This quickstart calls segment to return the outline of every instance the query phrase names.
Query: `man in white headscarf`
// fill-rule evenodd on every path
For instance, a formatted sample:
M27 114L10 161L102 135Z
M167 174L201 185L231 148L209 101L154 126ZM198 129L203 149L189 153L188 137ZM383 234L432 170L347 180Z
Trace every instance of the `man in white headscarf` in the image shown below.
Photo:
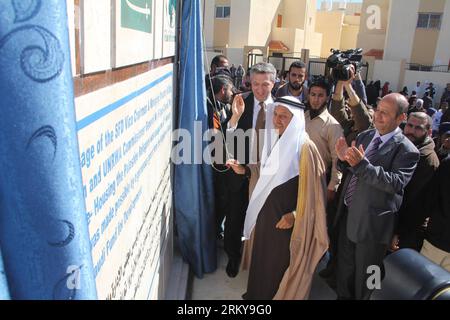
M266 118L266 129L258 180L251 196L244 223L244 238L251 244L251 248L247 245L243 264L243 268L250 267L248 285L244 299L304 299L308 297L315 268L328 247L325 211L325 168L315 145L309 138L305 130L304 105L292 97L281 97L268 106ZM251 171L232 159L228 163L236 173L249 175Z

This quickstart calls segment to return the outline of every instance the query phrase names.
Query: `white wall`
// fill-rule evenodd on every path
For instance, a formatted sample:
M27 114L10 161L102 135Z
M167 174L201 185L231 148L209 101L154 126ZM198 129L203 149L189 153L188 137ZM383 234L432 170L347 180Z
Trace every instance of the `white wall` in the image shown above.
M446 1L440 32L438 40L434 62L435 65L445 65L449 64L450 56L450 1Z
M243 57L244 51L244 49L242 48L227 48L226 51L226 55L228 58L231 66L231 64L233 64L237 67L240 64L244 65Z
M107 70L111 68L111 1L93 1L85 0L81 2L81 73L84 74Z
M334 1L332 2L329 0L325 1L322 1L320 9L322 11L333 11L340 10L341 3L344 4L344 1ZM361 13L362 9L362 3L346 3L344 12L348 15L353 15L356 13Z
M205 38L205 44L204 44L206 48L212 48L214 44L214 28L215 6L215 0L202 0L202 11L204 7L204 14L202 18L202 20L204 16L204 20L203 22L204 28L203 30Z
M287 28L291 28L304 29L305 27L306 4L305 0L284 0L282 4L283 6L283 13L282 11L283 19L283 27Z
M436 90L434 102L437 103L439 102L447 83L450 83L450 73L438 72L426 72L406 70L405 73L405 77L404 86L408 86L409 92L415 87L417 81L421 81L422 87L420 88L424 91L426 82L432 82Z
M289 48L289 52L300 52L303 46L304 40L304 30L291 28L274 28L272 32L272 39L274 40L281 41Z
M75 11L76 9L79 14L79 6L75 7L74 4L74 0L68 0L66 1L67 9L68 21L69 39L70 43L71 63L72 75L76 77L76 65L75 44Z
M417 23L417 16L419 8L420 0L397 0L391 1L391 5L389 13L388 28L386 39L384 54L384 59L393 61L405 59L409 62L413 45L415 32Z
M364 33L366 34L359 33L357 38L357 42L356 46L359 48L362 48L364 53L372 49L384 50L385 40L386 42L386 36L382 34L372 34Z
M249 40L247 45L252 46L264 46L268 44L269 37L271 33L273 24L277 17L277 11L282 0L251 0L251 10L250 19L244 20L237 20L241 23L244 21L249 21L249 35L248 40ZM232 47L240 47L235 45L229 45ZM238 0L241 2L245 2L247 1ZM230 36L232 33L230 29ZM241 32L239 29L237 32Z
M231 0L230 24L229 31L229 47L236 48L243 47L248 44L249 36L249 25L250 5L251 1L249 0L244 1L240 0ZM205 0L208 1L214 1L212 0Z
M395 92L400 91L399 86L400 88L399 80L401 69L401 61L396 61L376 60L374 66L373 79L371 79L375 81L380 80L382 86L386 81L390 82L390 90Z

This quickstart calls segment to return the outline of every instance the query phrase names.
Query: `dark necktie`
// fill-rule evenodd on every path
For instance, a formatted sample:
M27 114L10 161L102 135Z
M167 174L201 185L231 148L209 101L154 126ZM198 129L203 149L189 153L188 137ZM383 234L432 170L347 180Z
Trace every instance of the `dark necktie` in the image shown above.
M265 103L263 102L259 102L260 109L258 113L255 127L256 133L257 161L259 162L261 157L262 149L264 145L264 136L262 136L262 131L260 135L260 130L264 129L265 127L266 112L265 107Z
M357 180L358 180L357 176L353 175L350 181L346 191L344 199L344 202L349 208L352 201L353 196L356 189ZM377 137L373 142L370 149L369 148L365 154L365 157L370 161L377 152L382 141L380 137Z

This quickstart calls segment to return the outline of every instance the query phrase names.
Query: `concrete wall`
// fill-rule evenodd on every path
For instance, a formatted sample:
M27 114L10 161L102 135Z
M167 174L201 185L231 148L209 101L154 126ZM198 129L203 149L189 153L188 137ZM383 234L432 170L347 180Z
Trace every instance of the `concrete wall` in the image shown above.
M416 28L415 32L413 48L412 49L410 62L417 63L425 65L433 65L434 63L436 51L440 30L438 29L430 29ZM428 13L443 13L445 6L445 0L421 0L419 7L419 12ZM416 24L417 22L418 15L416 15Z
M357 39L357 47L361 47L364 51L368 51L371 49L375 49L384 50L388 20L390 0L365 0L362 7L360 23L360 30ZM374 28L373 23L378 21L373 20L373 11L374 7L380 13L379 20L379 28Z
M231 11L230 14L230 18L215 18L215 11L217 6L230 6L230 12L231 10L231 4L230 0L215 0L214 13L213 11L214 21L214 40L213 42L215 47L228 46L229 42L230 23L231 17Z
M386 38L386 36L385 35L381 35L363 34L359 33L357 37L356 47L361 48L363 48L363 52L366 52L372 49L384 50L384 46Z
M352 25L357 26L359 27L361 19L361 17L359 16L345 15L344 18L344 24ZM359 29L358 30L359 32Z
M361 13L362 8L362 4L360 3L346 3L344 12L348 15L353 15L356 13ZM326 1L322 1L320 10L323 11L332 11L341 10L340 7L342 2L344 1L332 2L332 6L330 6L330 0Z
M436 49L436 52L434 60L434 65L446 65L450 63L450 1L446 1L444 9L439 37Z
M282 41L289 49L289 52L300 52L302 48L302 45L304 41L304 31L299 29L285 28L275 28L272 32L272 40Z
M227 48L225 52L225 54L228 58L230 62L230 64L234 64L236 67L240 64L244 65L244 61L243 57L244 49L242 48Z
M79 22L80 10L79 5L75 6L74 0L66 0L68 20L69 39L70 43L71 63L72 76L76 76L79 71L79 69L77 73L76 63L75 42L75 30L80 28ZM75 24L75 20L77 20L77 24ZM75 15L75 11L78 13ZM74 17L77 16L77 19Z
M421 81L422 85L422 90L424 90L426 82L432 82L436 89L436 93L434 101L435 103L439 102L447 83L450 83L450 73L438 72L425 72L406 70L405 75L404 86L408 86L409 92L415 87L417 81Z
M251 2L248 0L244 1L240 0L231 0L231 10L229 32L229 47L234 48L241 48L249 43L249 18L251 6Z
M373 81L380 80L382 86L386 81L390 82L390 89L396 92L400 91L402 83L399 83L400 78L402 70L401 67L401 61L396 61L376 60L375 62L373 75L372 78Z
M282 3L283 27L288 28L295 28L304 30L305 26L305 19L306 7L307 5L306 0L283 0Z
M302 46L304 42L304 30L299 29L287 28L275 28L272 32L271 38L274 40L281 41L289 48L289 52L301 52Z
M229 45L229 39L230 23L230 19L214 19L214 41L213 43L215 47L220 46L225 46Z
M357 43L357 39L359 28L359 26L351 25L344 25L342 28L341 38L340 49L343 50L355 48Z
M417 28L414 34L414 41L412 49L411 56L409 61L412 63L416 63L424 65L433 65L436 51L437 44L439 36L439 30L435 29L427 29Z
M83 1L81 4L81 38L81 73L85 74L111 69L111 3L103 1Z
M322 45L323 39L323 35L320 33L312 33L307 46L306 48L309 49L309 54L312 56L321 56Z
M214 45L214 31L215 9L215 2L210 0L202 0L202 9L204 9L203 16L203 24L204 28L203 30L205 37L205 42L204 46L207 48L212 48Z
M314 49L314 51L317 51L317 48L312 48L313 44L317 44L317 37L314 36L315 30L316 18L317 8L317 4L315 0L309 0L306 2L305 21L304 29L305 33L305 42L303 46L303 48ZM315 38L315 40L312 39Z
M282 0L251 0L250 14L250 18L246 20L236 20L239 21L249 21L248 45L253 46L263 46L267 45L270 39L270 35L272 31L272 27L276 22L278 9ZM233 45L231 47L237 47L239 46ZM238 30L235 32L240 32L238 27ZM234 5L235 1L232 2Z
M419 11L420 12L429 12L427 13L436 12L443 12L445 6L446 0L420 0Z
M397 0L391 1L391 5L389 15L388 29L385 46L384 55L384 59L394 61L404 59L410 59L413 46L414 38L417 22L417 13L419 9L420 0Z
M329 56L331 48L338 49L340 48L341 39L342 35L342 26L344 19L344 13L339 11L318 11L316 17L316 32L322 34L322 42L320 56L325 57Z

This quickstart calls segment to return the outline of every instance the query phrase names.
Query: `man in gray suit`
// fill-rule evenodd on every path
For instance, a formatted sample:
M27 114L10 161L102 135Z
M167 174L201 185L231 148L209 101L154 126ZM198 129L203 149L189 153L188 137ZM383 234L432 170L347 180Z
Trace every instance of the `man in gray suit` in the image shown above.
M413 174L419 159L419 153L413 143L403 135L399 127L400 123L405 120L408 107L408 102L405 97L397 93L393 93L385 96L379 103L374 120L375 129L362 132L350 148L342 137L335 146L339 158L338 165L344 174L344 182L340 196L336 220L339 224L338 248L337 289L338 299L368 299L373 288L367 279L379 270L383 273L382 262L392 238L397 217L396 214L400 207L405 189Z

